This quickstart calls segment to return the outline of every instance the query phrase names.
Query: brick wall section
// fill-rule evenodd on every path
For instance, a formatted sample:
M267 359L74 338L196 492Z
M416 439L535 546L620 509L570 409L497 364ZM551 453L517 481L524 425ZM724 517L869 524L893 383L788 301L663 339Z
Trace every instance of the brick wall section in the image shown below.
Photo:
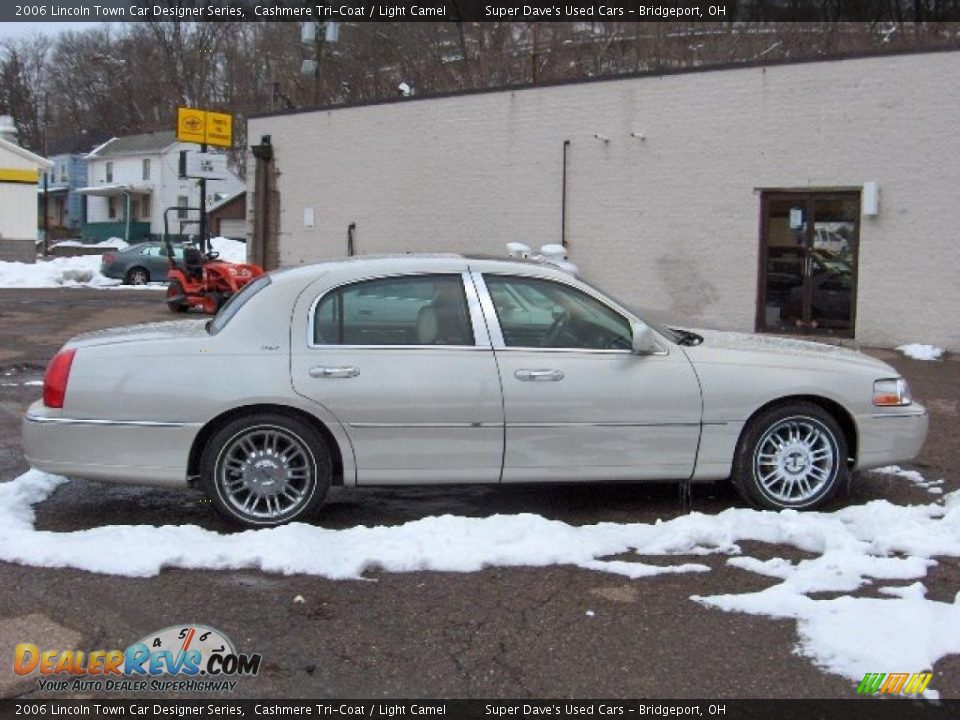
M960 112L960 52L940 52L639 78L416 101L251 119L247 137L271 134L276 156L281 263L293 265L346 254L347 225L356 221L359 253L448 250L504 254L504 243L515 240L535 246L560 240L562 145L570 140L567 233L572 257L588 278L627 301L690 325L752 331L756 313L760 189L860 188L865 181L877 181L881 195L880 216L862 219L856 338L865 345L889 346L909 341L929 342L960 352L960 283L956 280L960 133L949 131ZM316 227L304 227L303 209L314 208Z

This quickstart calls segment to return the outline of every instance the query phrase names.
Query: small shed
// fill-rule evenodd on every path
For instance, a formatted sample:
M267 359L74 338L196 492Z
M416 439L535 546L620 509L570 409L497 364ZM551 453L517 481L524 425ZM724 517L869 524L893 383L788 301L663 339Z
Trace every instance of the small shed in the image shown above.
M16 141L17 135L13 120L8 116L0 116L0 261L34 262L36 257L36 244L38 237L37 212L38 183L40 171L52 167L50 161L19 146Z
M220 236L247 241L246 192L241 191L220 200L208 210L208 226L212 237Z

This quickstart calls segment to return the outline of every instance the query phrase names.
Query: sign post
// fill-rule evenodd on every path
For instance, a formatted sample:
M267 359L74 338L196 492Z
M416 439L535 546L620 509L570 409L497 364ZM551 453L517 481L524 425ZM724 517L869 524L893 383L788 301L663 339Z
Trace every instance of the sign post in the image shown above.
M232 147L233 119L232 114L178 106L176 136L181 142L200 143L201 154L207 152L208 144L228 148ZM206 203L206 177L201 176L199 181L200 191L199 209L200 213L199 230L201 251L205 253L210 249L207 234Z

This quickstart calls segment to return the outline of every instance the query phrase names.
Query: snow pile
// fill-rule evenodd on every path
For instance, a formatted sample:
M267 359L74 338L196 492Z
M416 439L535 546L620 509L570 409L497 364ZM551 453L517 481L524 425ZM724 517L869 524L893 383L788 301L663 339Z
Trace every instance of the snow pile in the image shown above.
M98 248L122 250L131 246L122 239L117 237L112 237L98 243L84 243L78 240L67 240L61 241L52 246L53 248L58 247L70 247L93 248Z
M920 473L916 471L902 469L899 466L893 465L870 470L871 473L885 475L891 475L903 478L914 485L925 490L930 494L937 495L942 495L943 491L941 486L945 483L943 479L935 480L928 480Z
M87 287L108 287L121 285L121 281L105 277L100 272L101 256L97 255L56 258L48 260L39 260L35 263L0 262L0 288L52 288L68 286Z
M944 353L943 349L932 345L913 343L899 346L896 349L912 359L926 361L932 361L941 359Z
M575 526L530 514L470 518L451 516L430 517L393 527L362 527L334 530L303 524L224 535L194 526L112 526L62 533L35 530L32 506L49 496L65 479L33 470L0 487L0 561L47 567L67 567L115 575L150 577L166 567L221 569L255 568L270 572L316 575L332 579L361 578L366 571L404 572L425 571L472 572L488 567L568 565L640 579L665 573L708 573L709 567L698 563L644 563L639 557L729 554L728 565L779 581L758 593L696 595L692 599L708 607L797 621L799 640L797 651L825 669L857 681L867 672L890 670L919 671L931 668L941 657L960 652L960 592L953 603L928 600L920 580L938 557L960 557L960 491L945 496L942 502L919 506L899 506L880 500L830 513L767 512L732 508L713 516L695 513L664 522ZM744 540L792 547L814 555L795 563L779 556L764 560L742 555L738 543ZM881 597L853 597L850 593L875 584ZM815 599L812 594L841 593L837 598ZM633 552L638 559L606 559Z
M242 242L224 237L218 237L210 238L210 245L212 250L218 252L221 259L235 263L247 263L246 244Z

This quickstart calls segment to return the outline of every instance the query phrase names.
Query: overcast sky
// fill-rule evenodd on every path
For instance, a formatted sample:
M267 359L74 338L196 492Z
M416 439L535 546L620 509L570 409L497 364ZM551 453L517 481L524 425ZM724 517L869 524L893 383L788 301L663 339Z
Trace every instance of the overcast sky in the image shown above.
M97 22L0 22L0 41L25 36L32 36L38 34L55 35L66 29L80 30L102 24Z

